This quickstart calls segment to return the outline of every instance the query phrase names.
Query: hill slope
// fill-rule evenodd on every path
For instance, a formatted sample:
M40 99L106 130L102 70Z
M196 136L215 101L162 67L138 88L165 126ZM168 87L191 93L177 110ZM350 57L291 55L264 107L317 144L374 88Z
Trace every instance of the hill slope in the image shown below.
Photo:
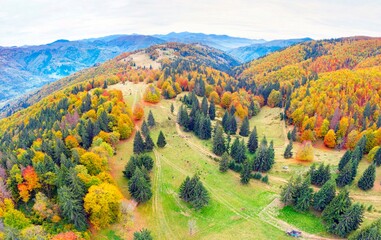
M264 97L264 102L272 106L286 106L286 115L292 123L296 124L300 134L300 140L315 140L324 137L329 129L334 129L337 138L334 144L340 147L350 146L348 137L351 131L357 130L357 136L355 132L350 136L357 138L365 134L360 132L369 129L375 130L381 127L380 102L381 44L381 38L355 37L349 38L307 42L290 47L282 51L271 54L261 59L255 60L237 70L237 77L251 89ZM370 142L367 151L381 142Z

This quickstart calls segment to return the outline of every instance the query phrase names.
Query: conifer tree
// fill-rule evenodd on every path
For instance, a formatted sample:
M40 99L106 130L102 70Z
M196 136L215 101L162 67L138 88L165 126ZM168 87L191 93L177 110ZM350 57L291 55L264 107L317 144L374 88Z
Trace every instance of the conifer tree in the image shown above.
M352 151L349 150L348 149L342 157L338 165L338 169L340 172L351 159L352 155Z
M225 145L225 140L223 135L223 131L220 125L216 125L215 130L215 132L213 138L213 153L217 155L217 156L221 156L226 150Z
M145 146L145 151L152 151L154 147L154 143L150 135L151 134L148 134L145 139L144 148Z
M204 96L202 100L201 107L201 112L206 116L208 113L208 102L206 97Z
M361 146L356 146L353 152L352 151L352 156L351 156L353 160L357 163L359 163L361 160L363 155L361 150Z
M376 174L376 168L374 164L371 164L364 172L358 182L358 187L363 190L365 191L370 189L373 188L375 180Z
M171 103L170 110L173 115L174 112L174 107L173 103Z
M214 101L211 101L209 108L209 116L211 120L214 120L216 115L216 112L215 105Z
M255 153L256 149L257 151L258 145L258 141L257 130L255 126L253 130L250 134L247 146L250 153Z
M248 162L250 161L245 161L243 164L243 165L240 175L240 179L241 183L245 185L249 183L251 175L251 168L252 168L250 163Z
M336 193L336 189L335 191L336 186L335 182L332 180L330 180L326 182L319 191L314 194L313 199L313 205L312 203L313 208L317 211L323 211L325 208L332 200L335 197Z
M233 135L236 134L237 130L237 124L236 119L234 115L234 114L230 116L229 121L228 129L228 133Z
M321 186L331 178L330 169L329 165L327 165L325 166L322 162L316 170L316 166L314 163L311 167L309 173L311 177L311 183L318 186Z
M343 169L343 170L339 172L339 174L336 179L336 183L338 187L343 187L351 183L352 183L353 179L354 179L353 172L353 167L355 164L352 159L351 161L349 161Z
M188 131L189 117L187 111L187 109L183 106L185 105L182 105L179 110L178 115L178 122L180 126L183 126L186 131Z
M300 211L304 211L308 210L309 207L312 199L313 193L313 192L312 188L309 187L310 183L310 182L309 178L307 178L301 183L303 184L299 185L295 190L294 201L295 210L296 209Z
M137 131L134 138L133 147L133 151L135 154L139 154L144 152L145 150L144 142L143 141L140 131Z
M150 127L154 127L156 125L154 117L151 110L150 109L148 116L148 124Z
M230 162L230 155L229 157L228 153L224 152L221 157L221 159L219 163L219 171L222 172L226 172L228 170Z
M357 147L359 147L360 148L361 156L365 154L366 149L366 145L367 139L366 135L363 135L359 141L358 142L356 146Z
M160 131L157 142L157 146L161 148L163 148L166 144L167 143L164 135L162 131Z
M134 232L133 239L134 240L153 240L153 237L151 236L151 232L146 229L143 229L138 232Z
M340 236L341 237L347 237L350 233L358 228L362 222L362 220L364 212L364 208L358 203L356 203L351 206L339 217L338 224L337 224L332 232Z
M150 188L150 184L141 170L140 170L137 166L131 179L129 180L128 184L128 188L131 195L137 202L142 203L147 201L152 197L152 193Z
M294 143L296 140L296 136L297 130L296 132L296 127L294 127L291 133L291 138Z
M224 115L222 119L222 126L225 132L228 133L229 126L229 122L230 116L228 111L225 111Z
M108 124L109 124L108 116L105 110L101 110L100 114L98 118L98 122L101 130L106 131L104 132L109 132L109 128Z
M179 196L186 202L188 202L197 210L201 209L201 208L209 203L209 196L207 191L205 188L197 175L195 175L195 176L191 178L187 177L180 187L180 192Z
M146 137L150 134L150 132L147 122L144 120L142 124L141 131L142 129L142 134L145 138Z
M244 136L244 137L249 136L249 129L250 129L249 125L249 121L247 117L245 117L240 128L240 130L239 135Z
M373 159L373 163L377 165L375 166L380 166L381 164L381 146L376 152Z
M293 177L289 180L287 184L282 187L281 196L281 201L286 205L291 205L294 203L294 199L296 187L297 186L300 184L301 184L301 178L299 175L295 180Z
M349 193L347 189L345 187L344 189L340 191L338 195L328 204L322 213L322 218L326 225L327 229L328 232L335 233L336 224L338 223L341 215L345 213L345 212L351 205L351 201L349 197Z
M286 148L284 154L284 158L287 159L292 158L293 154L292 152L293 146L292 141L289 141L289 143Z

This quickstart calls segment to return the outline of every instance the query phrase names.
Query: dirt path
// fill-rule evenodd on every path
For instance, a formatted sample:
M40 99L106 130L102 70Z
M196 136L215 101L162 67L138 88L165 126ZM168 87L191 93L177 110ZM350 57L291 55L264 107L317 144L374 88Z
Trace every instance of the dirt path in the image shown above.
M161 226L165 226L165 229L160 229L163 230L159 232L159 239L178 239L179 236L174 233L169 225L164 212L160 204L160 207L159 205L159 201L161 201L159 192L162 191L162 180L161 163L161 159L159 154L156 149L153 150L155 157L155 163L156 169L154 169L155 173L153 186L154 186L153 190L154 194L152 203L153 207L153 214L154 214L158 215L159 225Z
M284 205L280 202L279 198L275 198L271 203L264 208L262 210L258 215L261 219L262 220L275 227L281 230L286 232L287 231L294 230L302 232L302 239L325 240L339 240L341 239L333 238L329 238L323 237L316 235L307 233L284 221L279 219L275 216L278 208L279 209Z

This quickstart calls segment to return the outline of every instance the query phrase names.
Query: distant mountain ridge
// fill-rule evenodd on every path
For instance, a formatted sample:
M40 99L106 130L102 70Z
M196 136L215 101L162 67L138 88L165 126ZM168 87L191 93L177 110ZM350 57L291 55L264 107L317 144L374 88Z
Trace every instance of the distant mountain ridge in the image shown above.
M266 55L275 51L281 50L292 45L313 40L310 38L302 38L298 39L291 39L275 40L261 43L257 43L246 46L240 47L227 51L227 53L231 55L241 62L248 62Z
M197 43L218 49L223 51L242 63L243 62L263 56L273 51L279 50L294 43L287 40L266 42L264 39L252 39L212 34L195 33L185 32L175 33L174 32L164 35L140 35L138 34L126 35L121 34L102 37L71 41L64 39L60 39L48 44L36 46L4 47L0 47L0 92L0 109L5 106L8 102L17 98L29 92L40 89L42 86L81 70L109 60L124 52L129 52L168 42L191 43Z

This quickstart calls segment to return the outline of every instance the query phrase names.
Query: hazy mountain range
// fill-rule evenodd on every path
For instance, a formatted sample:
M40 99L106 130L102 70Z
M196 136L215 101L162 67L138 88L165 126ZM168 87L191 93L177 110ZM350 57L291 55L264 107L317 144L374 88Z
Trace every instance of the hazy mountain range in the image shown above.
M26 93L40 88L44 85L83 69L108 60L118 55L123 52L127 52L145 48L150 46L167 42L194 43L199 43L224 51L242 63L249 61L299 42L311 40L309 38L299 39L268 41L261 39L251 39L234 37L221 35L183 32L181 33L170 33L166 35L155 35L151 36L141 35L115 35L98 38L87 39L74 41L62 40L58 40L50 44L35 46L7 47L0 47L0 107L6 105L8 101L12 100Z

